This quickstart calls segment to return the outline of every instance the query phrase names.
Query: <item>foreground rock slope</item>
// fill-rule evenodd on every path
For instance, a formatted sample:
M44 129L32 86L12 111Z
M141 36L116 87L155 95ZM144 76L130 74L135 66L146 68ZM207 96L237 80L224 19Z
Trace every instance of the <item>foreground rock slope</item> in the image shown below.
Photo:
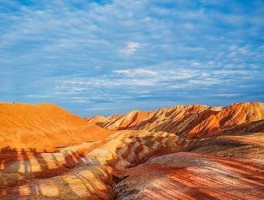
M264 103L238 103L226 107L188 106L177 106L150 112L134 111L127 114L107 117L97 116L93 118L82 119L52 104L31 105L21 104L1 104L0 105L0 138L1 142L0 161L0 199L158 199L264 199Z

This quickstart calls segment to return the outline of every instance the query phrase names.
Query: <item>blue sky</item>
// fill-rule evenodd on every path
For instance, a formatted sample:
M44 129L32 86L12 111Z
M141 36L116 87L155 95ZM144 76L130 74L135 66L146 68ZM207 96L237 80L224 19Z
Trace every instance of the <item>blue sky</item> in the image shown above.
M98 114L106 115L125 112L134 109L148 110L180 104L228 105L235 102L248 101L264 101L264 0L258 0L127 0L103 0L99 1L85 0L0 0L0 101L35 103L44 102L53 102L81 116L92 116Z

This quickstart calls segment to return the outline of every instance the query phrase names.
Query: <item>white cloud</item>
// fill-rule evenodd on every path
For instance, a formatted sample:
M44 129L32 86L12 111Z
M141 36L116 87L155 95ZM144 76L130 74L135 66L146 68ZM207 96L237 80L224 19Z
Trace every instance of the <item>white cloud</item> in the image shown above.
M56 94L67 94L71 95L86 94L91 94L91 91L98 91L92 95L95 97L101 98L103 93L99 90L121 90L130 93L137 87L137 93L142 90L150 92L161 91L165 88L168 90L175 89L191 88L195 88L200 87L200 88L226 84L227 85L232 84L242 79L249 74L243 71L227 70L219 70L211 71L203 70L183 69L179 68L171 69L168 67L161 67L159 68L143 68L120 70L112 70L113 74L105 76L95 77L76 78L61 80L56 82ZM238 73L240 74L239 79L236 78ZM122 76L116 76L116 74L120 75Z
M120 53L124 54L128 56L131 56L135 54L142 46L140 43L136 42L128 42L124 48L120 50Z
M241 95L242 94L238 94L234 93L235 94L220 94L214 95L217 97L236 97Z
M114 70L113 72L117 74L123 75L124 77L133 78L139 77L144 78L149 78L153 79L153 78L160 81L177 80L185 80L190 79L200 74L200 76L204 76L205 73L202 74L201 75L199 70L190 70L177 68L173 69L169 69L168 67L162 67L158 68L147 68L149 69L141 68L132 69L118 70Z
M114 70L113 72L117 74L124 75L128 77L153 77L158 75L159 74L155 71L147 69L141 68L136 68L138 69L134 69L118 70Z

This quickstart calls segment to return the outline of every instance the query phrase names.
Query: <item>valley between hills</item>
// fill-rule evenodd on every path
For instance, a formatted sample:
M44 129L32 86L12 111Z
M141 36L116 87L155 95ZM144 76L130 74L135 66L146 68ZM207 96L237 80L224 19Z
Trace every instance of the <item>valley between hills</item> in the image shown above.
M264 103L259 102L233 104L225 107L213 107L201 105L176 106L147 112L138 110L106 117L100 116L81 118L56 105L47 103L35 105L17 103L13 104L5 103L0 103L0 199L14 200L39 199L89 199L93 200L102 199L130 200L141 199L145 200L178 199L264 199Z

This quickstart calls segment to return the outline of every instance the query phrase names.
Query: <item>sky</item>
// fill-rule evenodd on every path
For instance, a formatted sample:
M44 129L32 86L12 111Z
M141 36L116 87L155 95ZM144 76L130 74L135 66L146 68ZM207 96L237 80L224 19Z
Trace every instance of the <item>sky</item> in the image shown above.
M9 0L0 0L0 101L33 103L50 102L57 104L76 114L83 116L93 116L99 114L107 115L126 112L133 109L149 110L176 105L198 104L215 105L227 105L237 102L264 101L264 0L110 0Z

